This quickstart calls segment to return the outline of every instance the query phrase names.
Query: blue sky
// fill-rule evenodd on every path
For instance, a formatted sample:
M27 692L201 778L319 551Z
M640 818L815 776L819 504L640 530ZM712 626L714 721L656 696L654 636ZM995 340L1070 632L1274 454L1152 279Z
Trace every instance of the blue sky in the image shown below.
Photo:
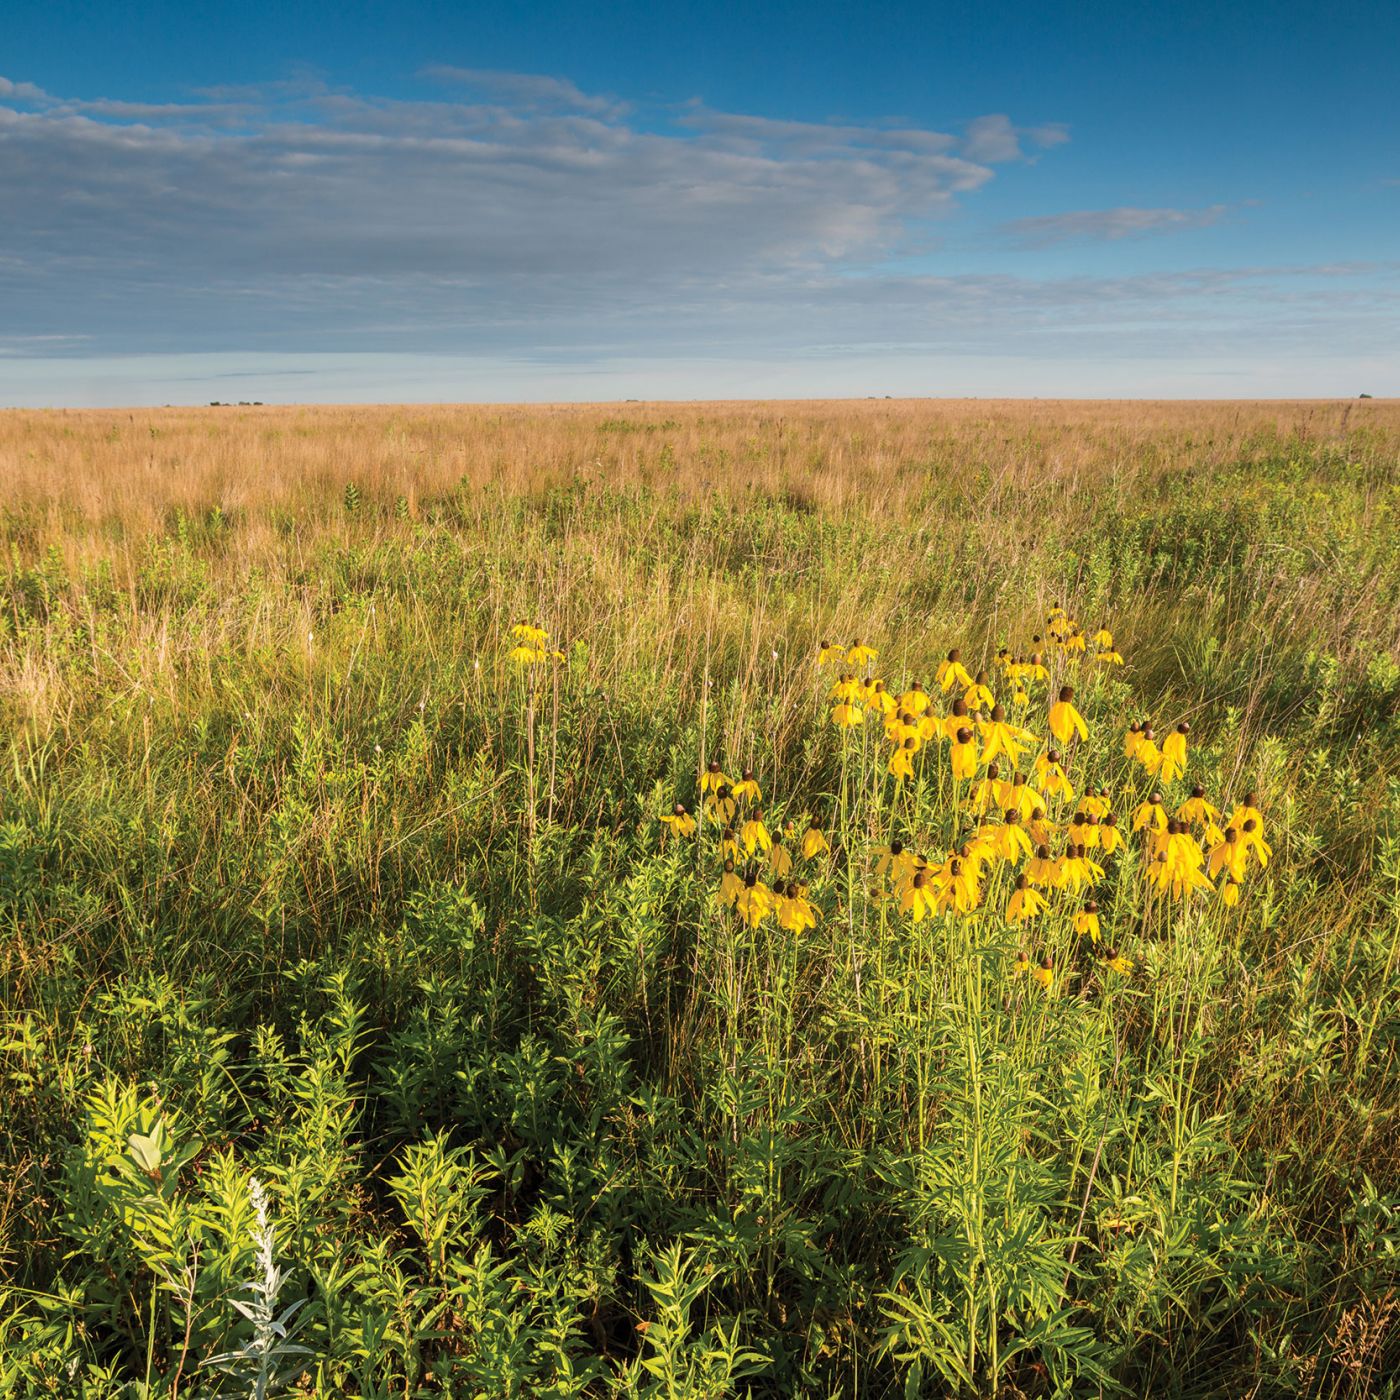
M0 404L556 399L872 394L1318 396L1400 393L1400 7L1393 4L964 5L428 4L107 4L10 0L0 41Z

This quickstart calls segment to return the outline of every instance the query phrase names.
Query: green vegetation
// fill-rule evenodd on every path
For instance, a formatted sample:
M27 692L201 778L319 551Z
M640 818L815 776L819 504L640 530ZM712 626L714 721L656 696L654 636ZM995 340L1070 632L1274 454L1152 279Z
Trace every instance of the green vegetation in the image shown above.
M0 474L25 482L0 512L0 1394L101 1397L717 1395L1397 1395L1400 1387L1400 423L1383 403L1305 432L1198 405L1136 431L1116 409L928 406L577 409L573 416L401 410L12 417L0 433ZM875 854L896 834L938 863L969 831L935 743L916 780L895 787L877 723L845 735L830 723L820 641L869 641L891 690L926 683L951 645L1001 693L995 649L1027 653L1053 603L1112 629L1128 664L1075 676L1090 735L1070 775L1108 785L1128 841L1096 888L1107 938L1137 964L1129 977L1106 973L1060 898L1030 931L1005 922L1008 876L991 874L979 913L910 919L873 895ZM1238 904L1149 899L1131 811L1153 785L1123 754L1122 730L1142 717L1192 725L1190 763L1168 806L1201 782L1222 809L1255 790L1275 853ZM677 799L698 815L705 760L756 770L769 829L820 819L832 854L809 865L816 929L750 928L719 904L715 827L685 839L657 822ZM119 499L120 463L143 464L166 434L185 435L166 486ZM513 665L511 624L543 625L563 660ZM1021 947L1054 955L1055 993L1011 972ZM1025 721L1044 734L1044 686Z

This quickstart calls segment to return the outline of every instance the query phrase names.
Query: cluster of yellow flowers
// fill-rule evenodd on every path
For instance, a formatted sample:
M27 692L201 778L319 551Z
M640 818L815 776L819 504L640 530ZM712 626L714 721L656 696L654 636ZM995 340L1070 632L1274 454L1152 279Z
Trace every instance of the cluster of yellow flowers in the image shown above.
M1063 674L1088 658L1110 667L1124 664L1111 631L1103 625L1091 637L1061 608L1055 607L1027 660L1002 647L996 658L997 687L1007 694L1016 718L997 700L986 671L971 674L955 648L938 667L933 687L914 681L897 693L870 670L879 652L859 640L846 647L822 642L817 664L845 668L830 689L830 721L845 734L879 723L889 748L888 771L896 787L925 777L924 750L943 746L953 803L975 826L965 841L930 861L893 838L875 854L873 898L890 902L915 925L930 915L981 911L997 876L1004 871L1011 891L1002 915L1011 926L1028 926L1066 896L1076 904L1073 932L1088 940L1104 966L1126 976L1134 963L1103 939L1095 890L1125 839L1106 786L1089 786L1079 795L1070 769L1090 734L1071 685L1061 685L1050 702L1051 665ZM1252 861L1262 869L1272 855L1253 792L1223 822L1199 783L1169 816L1162 791L1155 791L1132 812L1132 830L1143 834L1148 890L1179 900L1206 889L1233 907ZM756 928L771 912L782 927L798 931L816 924L804 881L792 878L791 841L773 841L763 821L760 789L750 770L734 783L712 762L700 783L705 818L720 828L720 901ZM1159 747L1151 726L1136 721L1124 736L1124 754L1163 787L1180 781L1186 771L1188 724L1181 722ZM1053 989L1056 973L1048 954L1035 963L1022 951L1012 970ZM800 857L809 862L829 854L826 838L814 823L800 839ZM696 834L695 818L680 804L663 820L679 837ZM1027 722L1036 703L1044 704L1044 736Z
M726 776L718 762L711 762L699 781L705 820L720 828L718 855L723 864L717 898L722 907L732 909L754 929L771 915L782 928L798 933L817 924L817 911L808 899L808 883L794 876L795 859L810 865L829 853L829 845L819 826L809 824L799 841L791 824L775 839L766 826L761 805L763 794L752 769L745 769L737 781ZM683 804L676 803L672 812L659 818L677 837L695 836L698 824Z
M512 626L511 633L517 643L510 653L510 659L515 663L522 666L536 665L549 660L564 661L564 652L548 647L548 633L540 627L521 621Z

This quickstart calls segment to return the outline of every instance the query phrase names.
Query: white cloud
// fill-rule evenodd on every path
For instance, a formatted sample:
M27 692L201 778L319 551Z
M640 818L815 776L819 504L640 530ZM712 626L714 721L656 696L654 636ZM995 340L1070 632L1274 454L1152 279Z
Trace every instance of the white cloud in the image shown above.
M437 69L436 77L469 86L489 101L382 101L330 90L313 75L265 89L219 89L194 102L151 104L52 98L37 112L0 102L0 187L24 193L0 205L0 245L25 266L11 295L42 320L42 303L87 302L92 317L138 302L141 317L177 327L223 292L222 316L237 323L254 304L301 305L308 319L328 296L323 279L356 279L360 292L392 304L415 279L437 277L465 319L514 302L523 318L536 315L543 300L654 293L655 288L872 258L902 239L909 222L939 217L992 178L992 169L955 152L953 136L920 128L778 121L690 105L642 125L612 98L594 98L560 78Z
M991 164L1010 162L1028 159L1022 147L1023 139L1043 149L1063 144L1069 140L1068 127L1062 123L1050 123L1027 128L1015 126L1007 114L988 114L967 122L962 148L964 154L971 160Z
M0 101L27 103L42 103L52 100L42 89L31 83L25 82L15 82L0 75Z
M610 97L587 94L567 79L545 75L466 68L438 64L426 66L421 75L442 83L463 85L491 95L504 102L536 108L546 108L611 116L625 115L628 106Z
M930 223L975 202L999 165L1064 141L1062 126L1019 127L1005 114L974 119L960 133L891 122L786 120L715 110L698 101L639 112L555 77L438 71L431 98L387 101L332 87L312 72L262 87L216 88L170 104L51 96L16 80L0 88L0 343L7 385L34 386L61 375L129 354L169 372L166 356L239 355L244 366L295 352L315 362L321 398L348 350L365 353L358 374L449 358L514 367L485 397L519 396L524 382L585 384L595 369L620 387L638 364L652 364L646 384L670 383L660 366L709 364L694 393L729 392L724 365L780 364L814 391L829 384L836 365L944 362L959 355L1160 364L1169 355L1249 358L1265 336L1274 354L1393 355L1397 269L1363 265L1214 269L1145 276L1040 276L1016 247L1072 239L1114 239L1213 222L1225 210L1096 210L1015 221L1001 248L1016 274L909 275L913 255L929 263ZM356 388L351 397L420 397L397 381L392 389ZM153 385L156 400L182 395Z
M1099 210L1082 210L1053 215L1019 219L1004 225L1004 230L1022 247L1041 247L1072 240L1102 240L1113 241L1152 234L1203 228L1218 223L1228 211L1228 205L1218 204L1209 207L1192 209L1122 207Z

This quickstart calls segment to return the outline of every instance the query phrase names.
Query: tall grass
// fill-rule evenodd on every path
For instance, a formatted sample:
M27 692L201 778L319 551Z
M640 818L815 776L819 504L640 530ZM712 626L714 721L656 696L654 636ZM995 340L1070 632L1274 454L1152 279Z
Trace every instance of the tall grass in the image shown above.
M348 1394L1394 1394L1400 1310L1396 1039L1400 1026L1400 406L1365 404L823 403L500 408L242 409L0 414L0 735L0 1391L51 1395ZM843 740L828 722L817 643L868 639L891 686L925 679L950 645L989 670L998 645L1024 650L1054 603L1115 630L1129 665L1082 688L1092 741L1080 760L1127 802L1143 788L1117 743L1127 719L1192 723L1191 769L1217 799L1257 790L1276 853L1237 909L1150 905L1131 843L1098 894L1112 939L1140 964L1128 979L1104 975L1057 910L1030 938L1004 923L1004 882L975 919L910 922L871 894L873 851L895 833L936 853L961 838L965 817L935 766L895 794L876 733ZM746 929L716 905L715 833L665 840L655 818L678 799L698 811L697 777L709 758L759 774L770 827L817 813L834 850L810 871L816 930ZM508 660L517 619L540 620L565 656L532 678ZM1022 942L1053 953L1063 988L1051 998L1008 972Z

